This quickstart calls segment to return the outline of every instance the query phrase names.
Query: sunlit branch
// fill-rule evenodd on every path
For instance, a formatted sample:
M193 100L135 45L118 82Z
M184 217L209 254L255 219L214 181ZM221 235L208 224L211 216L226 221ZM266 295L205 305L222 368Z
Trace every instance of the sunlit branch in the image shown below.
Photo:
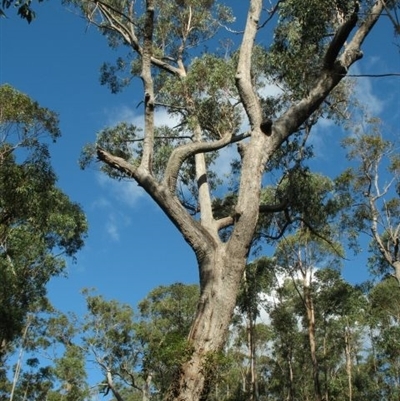
M210 142L197 142L185 144L178 147L174 149L169 159L165 172L164 182L170 190L171 192L175 191L178 173L182 165L189 157L199 153L203 153L215 151L220 149L231 143L232 138L232 134L228 132L223 137L216 141Z

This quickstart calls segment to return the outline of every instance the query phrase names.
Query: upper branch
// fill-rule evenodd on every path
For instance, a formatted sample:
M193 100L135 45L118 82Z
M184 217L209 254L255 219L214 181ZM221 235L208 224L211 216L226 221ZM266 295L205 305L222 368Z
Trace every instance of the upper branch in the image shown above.
M280 144L296 130L321 104L333 89L336 87L346 74L351 65L362 57L362 53L360 47L372 28L379 18L383 8L382 0L378 0L371 9L367 17L357 30L353 37L340 57L335 60L333 58L339 54L340 50L339 46L343 47L344 43L350 34L351 28L355 26L356 22L354 14L348 22L344 23L338 30L328 49L324 59L324 65L307 96L291 107L274 123L273 128L274 139Z
M103 15L106 19L110 25L110 29L111 29L119 33L123 37L126 42L130 44L135 51L140 54L142 50L139 44L138 38L135 34L134 23L130 16L125 15L109 5L99 1L95 1L96 4L99 10ZM132 13L133 9L131 8L130 12Z
M355 27L358 20L358 11L359 7L357 2L355 9L348 20L346 21L339 27L326 52L324 60L324 65L327 69L332 68L335 61L342 48L349 36L351 32Z
M143 52L143 50L135 31L135 23L133 19L133 2L131 3L128 16L114 7L99 0L92 1L99 11L107 21L109 25L108 29L112 30L120 34L127 44L129 44L136 53L141 56ZM185 75L184 69L175 67L164 60L160 60L152 55L150 59L152 64L157 67L174 75L182 76ZM105 27L95 21L93 17L93 12L86 15L89 21L95 25L104 29Z
M109 166L119 171L128 177L132 177L136 179L135 175L137 168L133 165L121 157L115 156L111 154L102 148L98 147L96 153L97 151L97 159L105 163Z
M252 54L254 43L258 28L258 24L262 7L262 0L251 0L244 34L240 48L239 57L236 75L236 83L241 100L250 122L252 129L259 126L261 124L262 112L258 97L253 87L251 76Z

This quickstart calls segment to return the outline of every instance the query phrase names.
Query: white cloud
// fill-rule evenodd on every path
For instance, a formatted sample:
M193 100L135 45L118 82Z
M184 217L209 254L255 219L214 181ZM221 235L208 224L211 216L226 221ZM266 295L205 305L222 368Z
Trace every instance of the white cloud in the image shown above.
M126 106L106 110L105 112L107 119L107 123L109 126L113 126L121 122L125 122L130 123L140 128L144 128L144 118L143 114L140 109L133 109ZM156 110L155 115L155 122L156 126L161 126L165 125L169 127L175 127L179 122L179 117L170 115L165 108L161 108Z
M101 173L98 173L96 177L97 181L102 188L107 190L107 195L109 195L113 198L118 202L131 207L135 207L139 201L141 199L146 195L143 188L139 187L135 181L131 180L125 180L119 181L112 179ZM111 205L106 199L100 198L99 202L104 206Z
M267 97L276 97L283 94L284 93L282 89L276 84L275 83L271 83L266 77L263 81L264 85L258 92L260 96Z
M143 121L142 123L143 118L140 114L134 111L133 109L126 106L119 106L118 108L114 108L105 110L105 114L107 118L107 125L113 126L121 122L127 122L137 126L143 126Z
M98 208L103 209L108 207L112 205L111 204L109 200L108 200L104 197L99 197L92 203L92 207L94 208Z
M115 241L119 241L120 236L119 235L119 227L115 217L112 213L108 216L108 220L106 224L106 231L108 235L111 239Z
M378 116L382 111L384 107L384 101L379 98L374 92L371 78L365 77L361 77L357 79L355 87L355 96L371 115ZM353 75L361 74L359 67L355 64L351 69L350 74L355 74Z

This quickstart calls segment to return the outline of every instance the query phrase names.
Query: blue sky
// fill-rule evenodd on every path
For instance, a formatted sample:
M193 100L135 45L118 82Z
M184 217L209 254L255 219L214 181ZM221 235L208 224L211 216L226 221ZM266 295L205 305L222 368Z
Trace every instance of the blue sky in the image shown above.
M0 83L8 83L59 114L63 136L51 149L53 165L59 178L59 185L73 200L81 204L88 217L90 229L85 248L77 256L77 263L68 266L68 279L60 278L52 281L49 288L50 297L56 307L66 310L82 311L83 299L78 292L84 287L95 287L103 295L134 305L154 287L179 281L190 283L197 282L198 275L194 256L177 231L152 201L133 183L110 181L93 168L83 171L79 170L78 161L82 146L93 141L98 130L123 119L134 121L140 118L140 109L136 108L141 99L140 82L129 87L121 94L112 95L107 88L99 84L99 67L105 61L113 61L117 55L93 27L87 26L82 19L61 7L58 3L49 1L36 5L37 18L30 26L10 11L8 19L0 19ZM373 112L383 118L394 132L399 121L400 77L380 79L359 78L356 89ZM375 73L400 72L399 49L395 47L392 26L382 22L366 44L364 58L352 72L359 73ZM329 173L337 172L343 165L338 145L338 129L328 124L319 126L314 142L318 156L314 164L318 170ZM344 276L354 283L366 278L365 258L358 257L345 264ZM245 14L243 9L236 26L240 29Z

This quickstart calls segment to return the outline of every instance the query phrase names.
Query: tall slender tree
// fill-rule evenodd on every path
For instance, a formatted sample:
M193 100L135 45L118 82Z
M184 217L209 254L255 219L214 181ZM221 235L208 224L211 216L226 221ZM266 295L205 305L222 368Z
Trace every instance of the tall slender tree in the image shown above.
M347 169L338 180L349 185L354 204L348 223L356 230L366 233L371 241L371 249L370 266L374 271L382 276L389 274L393 276L400 286L400 158L398 150L399 145L395 140L385 139L381 132L382 127L379 119L367 118L362 122L355 125L354 135L344 140L344 145L348 151L348 158L356 163L355 167Z

